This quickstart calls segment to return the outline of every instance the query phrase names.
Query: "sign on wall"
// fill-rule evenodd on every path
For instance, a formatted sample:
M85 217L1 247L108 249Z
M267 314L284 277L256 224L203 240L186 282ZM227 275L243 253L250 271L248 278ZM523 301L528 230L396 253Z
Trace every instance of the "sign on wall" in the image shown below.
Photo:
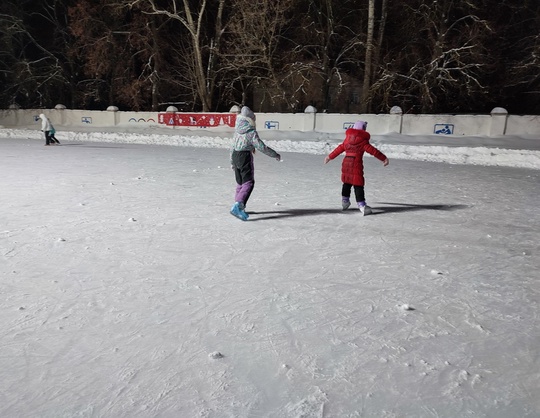
M265 121L265 125L264 123L266 129L274 129L279 130L279 122L277 121Z
M454 125L452 124L435 124L434 127L434 133L436 134L445 135L449 135L453 134L454 130Z
M236 114L223 114L201 113L196 113L190 114L184 113L180 114L172 113L158 113L158 123L170 126L201 127L212 127L225 126L234 127L236 120Z

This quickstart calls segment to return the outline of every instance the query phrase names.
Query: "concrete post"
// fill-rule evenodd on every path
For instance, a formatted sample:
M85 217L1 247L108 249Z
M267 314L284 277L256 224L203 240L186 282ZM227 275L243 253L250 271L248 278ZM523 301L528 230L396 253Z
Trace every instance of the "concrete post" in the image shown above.
M393 132L397 133L401 133L402 129L402 126L403 112L400 106L393 106L390 110L390 115L388 125L388 132L391 133Z
M118 114L119 108L115 106L110 106L107 108L107 112L112 112L113 114L113 126L117 126L119 123L119 118Z
M316 121L316 117L317 109L314 107L310 105L304 110L304 131L308 131L311 132L315 131Z
M508 115L508 111L501 107L495 107L491 112L491 123L489 132L489 136L501 136L505 134Z
M60 112L54 112L59 115L58 120L58 124L61 125L65 125L66 123L66 116L65 118L66 113L64 111L66 108L66 106L62 104L57 104L54 109Z

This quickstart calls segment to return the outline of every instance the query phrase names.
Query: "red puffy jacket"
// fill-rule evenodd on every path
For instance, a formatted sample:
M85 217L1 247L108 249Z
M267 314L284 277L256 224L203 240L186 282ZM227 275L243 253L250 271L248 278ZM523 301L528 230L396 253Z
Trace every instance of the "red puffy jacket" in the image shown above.
M346 153L342 163L342 174L341 178L342 182L358 186L364 186L363 161L363 155L365 151L382 161L388 159L385 155L369 143L370 135L367 131L350 128L346 130L346 137L343 143L338 146L329 154L329 158L333 159L344 152Z

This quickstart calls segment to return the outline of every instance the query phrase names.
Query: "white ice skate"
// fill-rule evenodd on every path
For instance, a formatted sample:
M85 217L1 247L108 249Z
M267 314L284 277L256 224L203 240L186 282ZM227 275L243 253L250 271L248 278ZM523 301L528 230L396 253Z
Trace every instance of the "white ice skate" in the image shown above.
M367 215L372 214L372 208L366 205L364 206L359 206L359 209L363 217Z

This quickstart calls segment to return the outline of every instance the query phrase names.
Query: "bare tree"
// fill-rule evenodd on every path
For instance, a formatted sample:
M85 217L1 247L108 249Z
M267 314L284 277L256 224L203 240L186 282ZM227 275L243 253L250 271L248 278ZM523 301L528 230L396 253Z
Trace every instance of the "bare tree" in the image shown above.
M459 2L459 8L454 0L440 0L434 3L402 4L401 19L409 24L400 35L406 37L408 43L398 42L396 48L388 49L386 63L372 89L373 93L378 95L385 109L397 102L403 105L415 106L419 112L433 112L447 108L450 102L457 112L472 100L477 100L487 94L486 86L483 82L484 76L492 70L492 63L482 42L492 33L491 25L475 13L475 6L469 1Z
M117 91L123 90L124 80L130 80L131 56L129 45L129 31L124 30L123 14L119 5L103 0L92 4L87 0L81 0L69 9L70 23L70 29L75 39L71 47L71 55L81 63L81 76L86 76L79 81L80 100L85 107L103 103L107 105L117 104Z
M79 81L79 86L82 93L80 98L87 106L93 103L124 105L135 110L150 108L157 111L160 97L160 87L162 80L163 57L166 52L159 46L163 41L160 35L166 23L138 8L126 8L122 0L100 0L99 4L85 0L80 0L69 9L70 19L70 29L76 39L71 48L71 54L80 61L83 74L88 78Z
M489 110L492 105L503 105L511 111L540 113L540 79L538 72L540 49L540 5L539 1L451 0L340 0L137 0L2 0L0 4L0 103L3 107L15 102L25 107L45 107L63 103L71 107L98 108L113 104L136 110L151 109L173 102L187 103L180 108L206 111L229 107L231 103L249 103L267 111L299 111L309 103L324 111L387 111L393 104L400 104L406 111L425 112Z
M509 74L504 90L507 95L511 97L521 96L525 98L526 106L520 106L520 110L525 113L535 113L540 110L540 73L538 69L540 68L540 35L534 34L523 39L520 43L522 46L520 50L522 54L522 58L513 62L508 72Z
M28 2L20 3L10 0L6 0L1 4L0 13L0 80L4 81L4 87L0 93L6 102L16 102L25 107L39 107L55 105L55 101L70 99L70 84L74 70L73 64L66 53L70 38L66 30L65 13L64 3L57 1L33 3ZM44 25L40 27L29 26L27 22L41 21Z
M364 74L361 103L361 112L363 113L367 111L368 105L369 90L371 85L372 73L372 67L374 44L375 18L375 0L369 0L368 15L368 22L366 46L365 59Z
M500 86L500 96L498 106L502 103L506 106L511 105L516 112L531 114L529 113L539 114L540 108L540 2L525 1L518 4L506 3L496 10L499 14L494 16L494 20L499 16L504 16L505 25L498 29L498 36L497 49L493 51L497 65L496 77L493 77L493 82Z
M232 6L231 15L224 34L220 57L220 64L219 73L221 81L219 85L223 98L241 104L250 103L260 109L264 102L268 101L273 104L286 103L288 108L291 104L291 92L286 90L283 80L283 61L288 47L284 34L289 29L293 16L290 11L296 0L259 0L257 7L252 7L252 0L236 0ZM264 93L256 98L252 96L254 90ZM255 99L259 103L252 103Z
M149 0L129 0L124 3L132 7L146 3L150 6L149 14L161 15L178 23L187 30L188 42L182 44L186 64L183 68L186 72L194 86L203 111L210 111L213 107L213 100L216 81L216 71L219 57L218 52L220 47L223 30L224 7L227 0L202 0L198 2L191 2L187 0L178 1L174 0L163 1Z
M379 10L379 19L377 19L376 12L376 0L369 0L367 36L365 52L365 58L364 73L360 109L361 114L371 111L371 88L374 76L374 72L378 66L385 33L386 21L388 10L388 0L381 0ZM378 25L375 24L378 20Z
M301 8L297 14L299 22L294 37L296 44L295 53L289 61L291 72L297 79L301 76L303 83L298 86L303 90L309 90L312 95L310 102L317 102L322 111L330 111L334 108L344 106L336 100L353 82L360 83L361 79L358 75L363 65L363 54L365 47L365 22L362 18L362 11L358 7L358 2L345 0L340 2L329 0L306 0L301 3Z

